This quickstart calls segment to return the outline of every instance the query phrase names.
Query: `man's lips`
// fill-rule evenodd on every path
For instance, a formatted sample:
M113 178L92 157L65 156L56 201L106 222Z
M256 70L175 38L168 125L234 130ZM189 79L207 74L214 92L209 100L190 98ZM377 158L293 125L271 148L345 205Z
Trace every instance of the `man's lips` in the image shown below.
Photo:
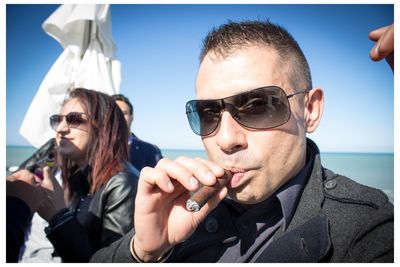
M230 187L232 188L236 188L240 186L242 182L243 178L245 175L245 173L243 172L239 173L235 173L232 177L231 181L230 182Z
M243 178L248 171L248 170L244 168L234 167L227 167L226 170L228 170L231 174L231 178L229 184L231 188L236 188L240 186L242 184Z

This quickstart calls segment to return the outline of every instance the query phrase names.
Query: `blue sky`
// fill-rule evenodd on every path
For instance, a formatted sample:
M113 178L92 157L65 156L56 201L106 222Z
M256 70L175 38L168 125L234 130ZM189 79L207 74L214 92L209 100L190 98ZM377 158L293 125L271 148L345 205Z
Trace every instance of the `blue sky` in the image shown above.
M202 149L201 139L192 133L185 117L185 102L195 98L194 86L201 41L211 28L231 20L258 19L268 19L288 29L299 43L309 62L313 79L313 85L323 88L325 93L325 109L323 119L316 132L308 136L320 146L322 152L394 152L394 118L393 73L385 62L372 62L368 55L373 43L367 38L370 31L393 22L393 5L203 5L154 5L112 5L111 10L114 41L117 46L117 58L121 61L123 74L120 92L129 97L135 108L135 119L132 129L141 139L157 144L160 148L185 149ZM44 76L62 51L62 47L42 30L41 24L59 5L6 5L6 145L30 145L19 134L19 128L26 112Z

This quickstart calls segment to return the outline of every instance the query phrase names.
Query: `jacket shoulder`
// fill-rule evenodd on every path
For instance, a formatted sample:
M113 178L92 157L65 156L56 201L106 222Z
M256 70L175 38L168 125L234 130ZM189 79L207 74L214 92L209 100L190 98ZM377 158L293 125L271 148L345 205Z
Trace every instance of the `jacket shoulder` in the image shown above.
M161 150L156 145L145 141L138 138L136 138L132 141L131 146L132 147L139 147L139 148L144 150L153 152L154 153L161 153Z
M374 208L378 208L383 206L392 205L389 201L388 196L382 191L378 189L363 185L345 176L333 173L333 172L327 169L324 169L326 179L323 184L325 196L330 199L345 203L349 203L362 205L366 205Z
M326 179L323 183L323 188L325 199L322 208L330 222L330 230L334 252L331 261L348 262L355 262L392 261L393 245L393 232L394 210L393 205L389 200L385 193L380 190L360 184L344 176L336 174L324 168Z
M111 192L129 192L131 191L136 193L139 176L139 171L128 162L124 162L124 169L119 172L112 177L111 178L107 183L104 188L102 194L108 193Z

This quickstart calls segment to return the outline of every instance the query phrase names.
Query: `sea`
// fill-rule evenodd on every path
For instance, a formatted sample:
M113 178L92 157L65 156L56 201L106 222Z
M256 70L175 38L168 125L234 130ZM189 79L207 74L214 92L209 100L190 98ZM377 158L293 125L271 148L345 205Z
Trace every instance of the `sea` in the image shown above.
M321 158L323 166L337 173L348 177L362 184L372 187L380 189L387 194L391 202L394 203L394 153L334 153L321 153ZM7 169L11 166L17 166L34 153L36 149L34 147L24 146L6 146L6 163ZM180 156L199 157L207 159L207 153L203 150L188 150L166 149L162 149L162 153L165 158L175 159ZM8 169L5 174L9 174Z

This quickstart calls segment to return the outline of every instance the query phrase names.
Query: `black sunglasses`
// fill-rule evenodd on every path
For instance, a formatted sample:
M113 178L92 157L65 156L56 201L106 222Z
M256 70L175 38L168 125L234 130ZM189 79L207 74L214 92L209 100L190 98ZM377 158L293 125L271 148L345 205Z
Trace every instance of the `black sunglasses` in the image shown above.
M87 120L83 118L83 114L85 114L86 113L76 112L71 112L65 115L60 115L56 114L51 116L50 119L50 125L53 130L56 130L57 128L63 120L64 118L65 117L68 127L72 128L76 128L80 126L81 124L86 123Z
M207 136L213 133L218 127L221 120L221 115L224 110L229 111L234 120L243 126L252 129L269 129L277 127L284 124L289 120L291 113L290 104L288 100L291 97L298 94L307 93L310 89L297 92L287 95L282 88L275 86L266 86L235 95L220 99L206 100L192 100L186 103L186 114L191 128L194 133L201 136Z

